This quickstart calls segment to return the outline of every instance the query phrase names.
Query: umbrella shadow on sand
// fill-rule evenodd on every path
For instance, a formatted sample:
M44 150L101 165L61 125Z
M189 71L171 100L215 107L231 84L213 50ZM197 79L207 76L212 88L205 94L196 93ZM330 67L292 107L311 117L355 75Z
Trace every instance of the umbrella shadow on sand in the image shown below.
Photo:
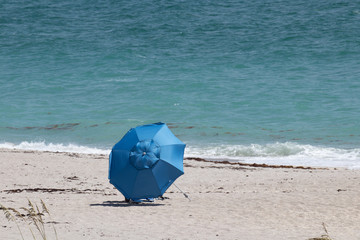
M142 207L150 207L161 206L165 205L165 204L149 202L134 203L130 203L125 201L105 201L102 203L98 203L90 204L91 208L93 206L113 207L137 207L135 206Z

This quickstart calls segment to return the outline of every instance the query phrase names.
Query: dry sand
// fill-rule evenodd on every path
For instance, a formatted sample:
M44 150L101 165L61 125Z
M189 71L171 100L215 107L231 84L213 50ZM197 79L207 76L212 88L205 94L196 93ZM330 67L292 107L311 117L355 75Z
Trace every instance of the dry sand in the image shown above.
M258 240L265 239L305 239L319 237L325 233L322 223L325 223L330 237L335 240L342 240L360 239L360 171L343 169L307 169L255 167L184 160L185 174L176 181L177 185L190 196L191 201L187 200L176 187L171 186L164 195L166 199L144 204L127 204L123 197L107 180L108 160L106 155L91 155L13 150L1 149L0 154L0 203L8 207L27 207L27 199L39 204L41 199L45 202L51 213L60 239L239 239L243 240L250 239ZM14 223L7 220L1 212L0 219L0 239L21 239L19 232ZM32 239L27 227L20 222L20 226L26 239ZM54 235L47 222L47 234L52 240Z

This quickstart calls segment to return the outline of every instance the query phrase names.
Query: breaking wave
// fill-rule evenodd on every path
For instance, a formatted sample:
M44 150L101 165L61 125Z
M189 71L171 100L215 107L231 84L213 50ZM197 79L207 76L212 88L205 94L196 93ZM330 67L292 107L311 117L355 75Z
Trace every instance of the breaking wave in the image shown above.
M234 145L202 146L188 146L186 153L186 157L199 157L207 159L219 160L222 159L250 163L260 163L282 165L312 166L335 167L360 168L360 148L344 149L329 147L325 147L285 142L287 143L277 143L261 145L257 144L243 145Z
M83 146L78 145L74 144L57 144L41 142L29 142L25 141L18 144L16 144L7 142L0 144L0 148L10 149L29 150L45 151L56 152L68 152L73 153L94 154L109 154L111 150L106 150L102 149Z

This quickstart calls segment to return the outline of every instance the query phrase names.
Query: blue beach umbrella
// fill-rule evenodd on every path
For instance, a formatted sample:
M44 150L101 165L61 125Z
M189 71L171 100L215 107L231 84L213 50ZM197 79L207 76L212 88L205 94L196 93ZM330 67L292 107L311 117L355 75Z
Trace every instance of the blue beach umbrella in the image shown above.
M157 123L135 127L129 130L119 142L114 145L109 157L109 181L123 194L126 199L130 199L135 201L143 199L160 197L178 177L184 174L183 167L183 159L185 144L176 137L164 123Z

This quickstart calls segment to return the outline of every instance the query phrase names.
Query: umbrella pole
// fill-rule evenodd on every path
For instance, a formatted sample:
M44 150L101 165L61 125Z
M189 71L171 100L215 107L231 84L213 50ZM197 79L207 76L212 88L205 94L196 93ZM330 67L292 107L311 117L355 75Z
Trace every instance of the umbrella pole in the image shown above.
M186 198L190 201L191 201L191 200L188 195L184 192L174 183L173 184L174 186L181 191Z

